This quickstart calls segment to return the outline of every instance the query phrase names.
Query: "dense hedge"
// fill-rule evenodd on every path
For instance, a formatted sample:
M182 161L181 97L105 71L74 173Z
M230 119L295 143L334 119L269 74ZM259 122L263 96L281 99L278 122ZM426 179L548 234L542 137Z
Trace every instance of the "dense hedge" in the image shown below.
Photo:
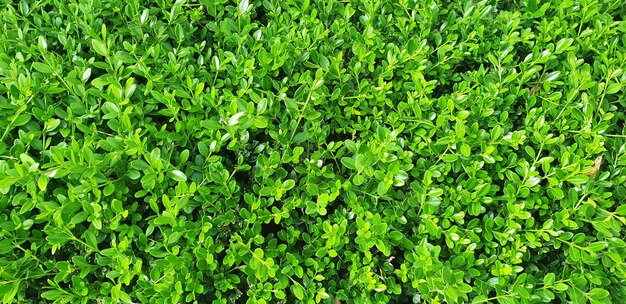
M623 303L626 298L626 165L625 100L626 3L612 0L466 0L240 0L161 0L3 1L0 24L0 298L4 303L263 303Z

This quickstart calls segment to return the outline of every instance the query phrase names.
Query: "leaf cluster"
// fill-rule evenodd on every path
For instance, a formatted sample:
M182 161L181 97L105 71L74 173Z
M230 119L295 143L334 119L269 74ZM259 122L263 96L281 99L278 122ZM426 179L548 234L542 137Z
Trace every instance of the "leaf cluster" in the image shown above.
M393 0L166 0L6 1L0 13L0 301L4 303L541 303L621 303L626 296L626 100L622 91L626 80L626 4L611 0Z

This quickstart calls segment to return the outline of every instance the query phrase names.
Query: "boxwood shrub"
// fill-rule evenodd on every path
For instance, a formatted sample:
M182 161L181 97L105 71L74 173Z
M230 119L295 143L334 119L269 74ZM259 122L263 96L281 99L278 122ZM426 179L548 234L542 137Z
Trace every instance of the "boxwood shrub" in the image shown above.
M617 303L626 302L626 140L625 123L626 3L613 0L149 0L1 0L0 19L0 300L5 303Z

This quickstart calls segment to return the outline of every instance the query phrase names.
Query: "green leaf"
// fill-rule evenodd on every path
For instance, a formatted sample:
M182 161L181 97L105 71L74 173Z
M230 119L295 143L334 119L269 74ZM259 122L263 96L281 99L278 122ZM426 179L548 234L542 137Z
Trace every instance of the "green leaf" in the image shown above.
M167 216L158 216L158 217L154 219L154 224L158 226L165 225L167 224L171 226L175 226L176 224L176 223L171 217Z
M250 5L248 0L240 0L238 7L238 10L240 15L244 15L249 9Z
M555 274L553 273L549 273L544 276L543 282L545 286L552 286L554 284L555 278Z
M61 298L65 296L66 294L63 292L59 290L50 290L43 292L41 295L42 298L50 300L56 300Z
M130 162L130 166L135 169L138 170L142 171L150 169L150 166L145 161L141 160L137 160Z
M580 175L573 176L567 179L567 181L575 185L580 185L587 182L588 178L589 179L587 175L584 175L580 174Z
M352 170L356 170L355 162L354 158L348 157L344 157L342 158L341 159L341 163L347 168Z
M458 156L455 154L447 154L443 156L442 159L444 162L449 163L456 162L454 161L458 160Z
M0 295L2 295L3 303L10 303L14 302L15 297L17 293L19 290L19 282L5 282L4 284L0 284Z
M570 38L561 38L556 44L554 54L559 54L561 53L571 46L574 41L574 39Z
M49 181L49 177L44 174L41 174L38 179L37 182L38 187L40 191L45 191L47 187Z
M19 114L15 119L13 123L13 126L17 127L25 125L29 122L31 121L32 117L30 114Z
M89 230L88 229L85 233L85 238L87 242L87 243L92 249L96 251L98 250L98 246L97 245L98 243L95 235L93 231Z
M389 238L393 240L398 241L402 239L403 237L402 233L397 231L393 231L389 233Z
M91 42L93 49L96 53L102 56L105 56L105 58L108 54L107 47L105 43L99 40L93 39L92 38Z
M471 154L471 149L469 145L465 143L462 143L461 145L460 152L462 156L469 157Z
M6 178L0 180L0 188L6 188L10 187L16 183L19 179L19 178L10 177L6 177Z
M182 171L178 170L173 170L171 171L170 172L170 177L176 181L181 182L183 182L187 180L187 178L185 174Z
M287 180L285 180L282 184L283 189L288 190L292 189L295 185L295 181L291 179Z
M461 140L465 138L466 131L465 130L465 124L461 121L460 121L456 123L455 128L456 137Z
M569 288L567 284L560 282L559 282L554 285L554 289L558 291L565 291Z
M472 304L487 303L488 301L488 300L487 296L483 295L478 295L472 299Z
M48 64L40 62L34 62L32 65L33 68L38 71L45 74L49 74L53 73L53 70Z
M71 239L72 238L63 233L48 233L46 240L52 244L61 244L65 243Z
M381 196L385 194L388 190L389 188L386 182L383 180L378 183L377 190L377 195Z
M490 155L484 154L482 156L486 163L492 164L495 163L495 159Z
M449 299L453 302L456 302L458 297L458 295L456 291L453 287L447 287L444 289L444 293L448 299Z
M45 37L41 36L38 36L38 47L42 50L47 50L48 45L46 40Z
M599 301L609 297L609 293L607 290L600 288L593 288L588 294L591 300Z
M291 285L291 290L294 295L297 299L302 300L304 299L304 290L302 286L299 284L295 283Z
M615 83L610 85L609 85L606 90L606 94L614 94L620 92L622 88L622 84L620 83Z

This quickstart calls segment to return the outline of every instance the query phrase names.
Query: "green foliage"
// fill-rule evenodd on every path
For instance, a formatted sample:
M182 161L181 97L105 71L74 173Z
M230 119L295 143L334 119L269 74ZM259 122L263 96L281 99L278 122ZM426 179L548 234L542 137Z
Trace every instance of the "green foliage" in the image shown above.
M344 0L230 0L124 1L4 0L0 13L0 298L3 303L502 303L622 303L626 295L626 157L625 106L626 4L612 0L481 0Z

